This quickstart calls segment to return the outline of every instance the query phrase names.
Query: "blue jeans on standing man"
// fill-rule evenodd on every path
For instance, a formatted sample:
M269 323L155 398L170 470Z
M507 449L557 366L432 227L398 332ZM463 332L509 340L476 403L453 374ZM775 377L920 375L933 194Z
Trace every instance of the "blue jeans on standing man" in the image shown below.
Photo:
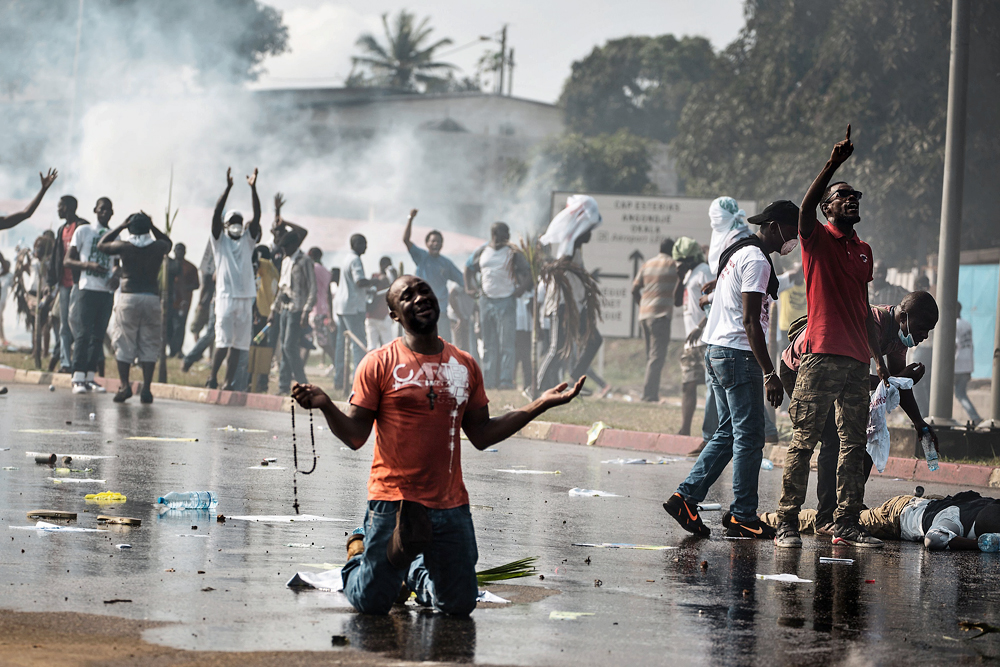
M484 384L486 388L513 389L514 383L516 321L516 298L512 296L494 299L484 295L479 299L481 330L484 348L483 367Z
M68 287L59 285L60 323L59 335L60 343L60 369L71 369L73 365L73 354L72 354L75 332L79 327L79 310L76 306L79 299L79 289L75 285Z
M733 464L733 501L730 507L731 514L742 523L757 520L758 480L764 444L763 389L763 373L752 352L710 344L706 355L706 366L709 372L709 387L715 399L719 417L719 427L705 447L685 481L678 488L678 492L693 505L704 501L709 489L722 473L731 460Z
M301 324L302 312L287 309L280 312L281 328L279 379L279 394L285 395L290 392L292 379L299 383L304 384L308 382L304 368L302 356L302 343L303 329Z
M335 360L334 358L335 370L334 387L339 390L344 376L345 336L344 332L350 330L366 346L363 347L352 341L351 345L353 362L352 373L356 373L357 368L361 360L367 352L366 347L367 336L365 328L365 313L358 313L354 314L343 314L337 315L338 329L336 333ZM347 391L350 392L350 385Z
M354 608L366 614L387 614L398 596L404 579L420 605L431 607L443 613L467 615L475 609L478 590L475 567L479 558L469 504L449 509L426 508L432 527L433 540L429 549L414 559L408 569L398 570L388 562L387 546L395 528L399 501L369 500L364 521L364 553L348 560L342 570L344 593Z

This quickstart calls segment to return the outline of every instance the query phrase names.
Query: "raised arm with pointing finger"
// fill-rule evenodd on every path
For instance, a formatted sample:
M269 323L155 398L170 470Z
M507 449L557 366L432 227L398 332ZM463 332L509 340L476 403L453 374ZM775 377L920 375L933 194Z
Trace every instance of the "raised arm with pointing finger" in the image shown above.
M247 176L247 181L251 189L253 217L247 228L255 242L259 242L262 236L262 232L260 223L261 219L261 206L256 187L256 182L258 174L258 170L256 167L252 175Z
M6 216L0 216L0 230L10 229L31 217L41 202L45 194L57 177L59 173L54 169L49 169L46 174L39 173L41 184L41 188L34 198L23 211Z

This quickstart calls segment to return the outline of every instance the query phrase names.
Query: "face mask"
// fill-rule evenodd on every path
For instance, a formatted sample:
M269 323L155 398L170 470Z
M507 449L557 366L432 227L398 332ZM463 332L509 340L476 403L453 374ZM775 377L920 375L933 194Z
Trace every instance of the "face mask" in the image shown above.
M794 251L798 246L798 239L794 238L786 241L785 240L779 224L778 227L779 235L783 241L783 244L778 253L783 256L787 255Z
M912 348L917 345L913 338L912 333L910 333L904 336L901 326L897 333L901 342L908 348ZM909 329L908 324L908 314L904 312L903 314L906 319L907 325L907 329Z
M244 229L242 224L237 223L228 225L227 232L231 237L235 239L239 239L243 235Z

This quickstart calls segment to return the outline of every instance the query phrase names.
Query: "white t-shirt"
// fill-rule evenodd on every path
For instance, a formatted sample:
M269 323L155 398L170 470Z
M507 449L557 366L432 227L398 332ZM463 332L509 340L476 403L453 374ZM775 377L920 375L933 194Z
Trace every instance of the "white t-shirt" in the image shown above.
M223 230L218 239L210 234L210 241L214 255L217 297L242 298L251 298L256 296L256 289L252 258L255 242L250 234L245 233L238 239L233 239Z
M767 332L769 319L770 296L766 294L771 268L761 249L755 246L747 246L737 251L720 270L713 303L702 339L707 344L752 351L743 324L743 312L742 293L757 292L763 294L760 318L762 329Z
M496 299L509 297L513 294L516 288L514 277L513 257L514 251L510 246L505 246L499 249L495 249L488 245L482 250L479 260L481 279L482 291L487 297Z
M967 321L958 317L956 324L956 348L954 368L954 373L972 373L974 369L974 353L972 325Z
M704 310L700 307L699 303L702 287L715 278L706 262L703 262L688 272L684 282L685 290L683 297L683 306L685 334L689 334L701 324L707 316Z
M366 278L362 261L360 256L352 253L353 257L347 264L342 267L341 278L333 300L333 309L335 315L352 315L365 313L367 309L367 290L356 285L358 281Z
M111 257L97 250L97 246L103 236L110 230L97 224L89 224L77 227L71 239L70 246L77 248L80 260L87 262L95 262L101 266L103 270L97 271L85 270L81 271L78 285L80 289L101 292L111 292L112 264Z
M931 500L914 498L901 512L900 519L901 540L905 541L924 542L928 548L938 547L943 549L955 536L966 537L976 539L974 524L967 529L962 524L960 516L960 507L956 506L946 507L937 513L925 534L923 527L924 513Z

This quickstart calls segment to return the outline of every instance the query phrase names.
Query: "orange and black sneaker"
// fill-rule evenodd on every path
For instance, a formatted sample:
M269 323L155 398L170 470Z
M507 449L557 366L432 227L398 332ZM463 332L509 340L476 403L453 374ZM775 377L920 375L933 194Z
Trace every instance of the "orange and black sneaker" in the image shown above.
M725 531L725 536L733 538L747 538L773 540L776 534L775 529L763 522L756 516L753 521L746 522L736 519L730 512L726 512L723 516L722 521Z
M683 529L697 536L706 537L710 536L710 530L702 521L697 512L697 507L687 502L679 493L674 493L663 505L664 510L677 521Z

